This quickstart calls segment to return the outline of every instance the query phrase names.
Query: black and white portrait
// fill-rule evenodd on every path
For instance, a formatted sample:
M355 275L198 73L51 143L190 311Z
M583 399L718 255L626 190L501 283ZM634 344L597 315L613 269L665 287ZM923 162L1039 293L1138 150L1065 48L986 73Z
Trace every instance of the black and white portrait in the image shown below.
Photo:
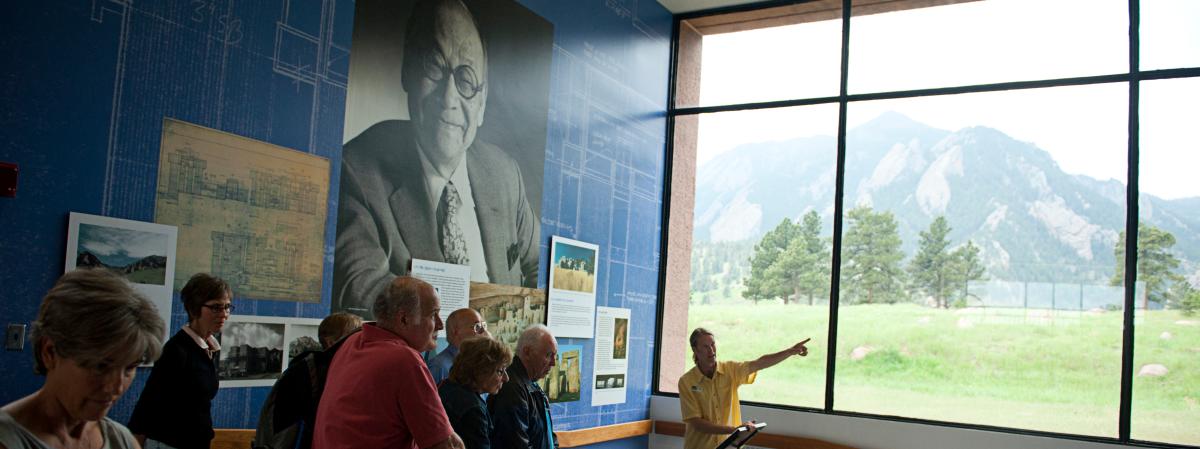
M541 205L553 31L551 24L513 1L439 0L395 1L357 1L340 182L333 285L333 307L371 318L370 304L394 276L406 274L412 258L471 266L471 281L530 287L537 287Z

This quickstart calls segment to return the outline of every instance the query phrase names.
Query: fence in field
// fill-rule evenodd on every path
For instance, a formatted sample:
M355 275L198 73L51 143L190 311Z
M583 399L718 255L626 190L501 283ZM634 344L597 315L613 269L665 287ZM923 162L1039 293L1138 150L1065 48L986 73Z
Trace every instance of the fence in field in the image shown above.
M967 307L959 312L962 316L977 317L982 323L1019 323L1052 325L1061 324L1077 324L1083 316L1121 312L1124 302L1124 287L1081 283L1025 282L992 280L980 282L971 282L967 288L968 294ZM1135 294L1139 299L1144 293L1144 284L1139 282L1135 287ZM1141 309L1141 301L1135 301L1137 307ZM1136 310L1139 317L1142 311Z

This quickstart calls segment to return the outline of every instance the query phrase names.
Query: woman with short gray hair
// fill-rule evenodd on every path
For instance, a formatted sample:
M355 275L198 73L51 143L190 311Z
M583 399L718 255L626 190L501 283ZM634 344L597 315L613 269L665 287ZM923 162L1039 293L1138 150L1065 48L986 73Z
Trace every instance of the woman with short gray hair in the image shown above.
M153 305L118 275L104 269L80 269L63 275L44 297L31 332L35 372L47 377L41 389L0 409L0 446L9 449L38 449L74 447L125 449L138 447L130 431L104 415L129 387L139 365L156 360L160 353L165 326Z

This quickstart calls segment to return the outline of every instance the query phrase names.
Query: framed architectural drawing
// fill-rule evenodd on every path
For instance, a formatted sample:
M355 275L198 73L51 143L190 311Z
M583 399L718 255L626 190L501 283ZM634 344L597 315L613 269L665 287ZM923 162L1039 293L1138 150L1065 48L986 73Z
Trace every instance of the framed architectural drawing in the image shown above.
M330 170L329 160L317 156L168 118L164 119L156 196L155 222L178 226L179 263L173 273L177 285L182 286L194 273L207 272L226 280L238 298L320 302L325 251L325 238Z

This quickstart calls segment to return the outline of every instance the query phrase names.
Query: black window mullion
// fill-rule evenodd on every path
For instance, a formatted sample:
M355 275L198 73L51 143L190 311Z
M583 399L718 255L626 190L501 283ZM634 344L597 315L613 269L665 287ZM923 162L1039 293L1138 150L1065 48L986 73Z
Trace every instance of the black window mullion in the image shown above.
M834 383L836 368L838 319L840 288L841 243L845 172L847 117L848 70L850 32L850 21L852 13L852 0L842 0L842 30L839 102L839 113L837 143L833 229L832 231L829 311L825 389L825 413L834 412Z
M670 231L669 227L671 206L673 196L672 185L674 150L674 139L676 116L676 90L679 59L678 55L681 25L681 20L677 16L672 24L672 35L670 45L670 52L665 140L663 184L660 235L660 253L657 294L659 299L656 309L655 326L658 344L654 344L654 361L652 365L652 392L657 393L661 391L659 381L661 368L660 363L663 345L661 340L666 302L666 291L665 286L668 270L668 261L666 256L669 246Z
M1125 442L1130 441L1133 372L1135 336L1134 322L1136 302L1135 292L1136 284L1138 237L1138 221L1139 97L1140 82L1139 75L1139 0L1129 0L1129 70L1130 76L1128 106L1128 156L1125 253L1123 334L1122 335L1122 363L1118 431L1118 440Z

